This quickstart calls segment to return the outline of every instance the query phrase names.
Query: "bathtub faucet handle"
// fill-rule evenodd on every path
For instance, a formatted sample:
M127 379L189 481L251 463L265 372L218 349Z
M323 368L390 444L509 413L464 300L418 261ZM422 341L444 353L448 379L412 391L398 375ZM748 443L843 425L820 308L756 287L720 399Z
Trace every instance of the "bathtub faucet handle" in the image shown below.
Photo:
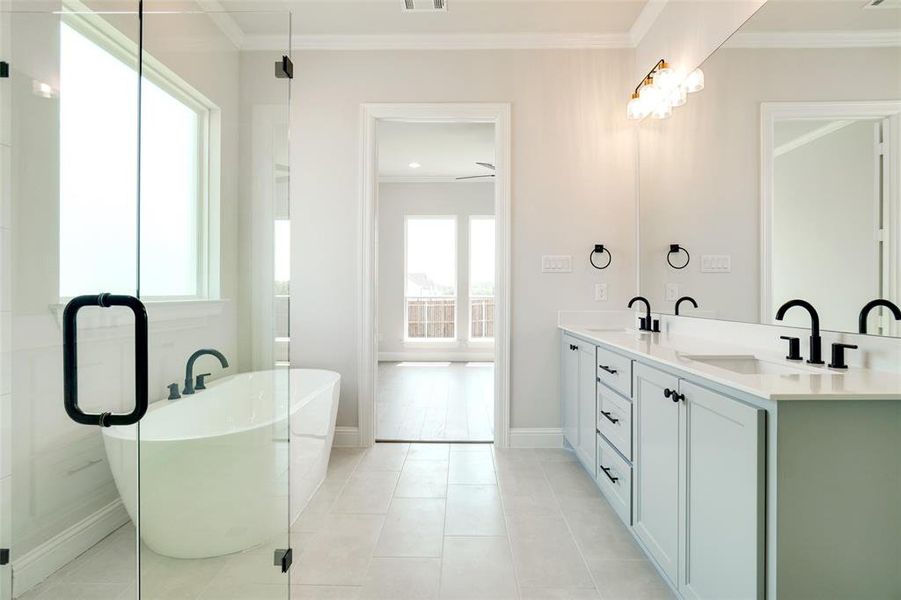
M196 375L194 390L202 390L206 389L205 384L205 378L211 375L211 373L205 373Z
M179 387L177 383L173 383L168 385L169 393L168 400L175 400L181 398L179 391Z

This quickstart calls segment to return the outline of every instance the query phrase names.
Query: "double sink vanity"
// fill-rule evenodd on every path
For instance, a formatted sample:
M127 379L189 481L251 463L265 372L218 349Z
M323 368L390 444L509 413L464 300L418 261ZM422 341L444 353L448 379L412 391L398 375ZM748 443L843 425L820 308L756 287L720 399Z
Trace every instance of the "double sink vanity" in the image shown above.
M564 439L676 594L684 598L896 598L901 596L901 374L855 367L842 370L785 360L779 327L755 326L763 331L748 337L749 325L660 315L661 333L613 324L617 319L600 313L594 325L589 314L569 322L561 312L561 390ZM757 342L772 337L771 348Z

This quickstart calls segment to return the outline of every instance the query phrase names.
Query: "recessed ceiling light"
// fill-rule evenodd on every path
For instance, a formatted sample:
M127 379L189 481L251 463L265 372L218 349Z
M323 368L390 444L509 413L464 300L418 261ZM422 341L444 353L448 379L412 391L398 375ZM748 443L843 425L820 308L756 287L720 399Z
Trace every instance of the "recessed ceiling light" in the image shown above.
M413 169L417 169L421 167L421 164L417 162L410 162L408 166Z

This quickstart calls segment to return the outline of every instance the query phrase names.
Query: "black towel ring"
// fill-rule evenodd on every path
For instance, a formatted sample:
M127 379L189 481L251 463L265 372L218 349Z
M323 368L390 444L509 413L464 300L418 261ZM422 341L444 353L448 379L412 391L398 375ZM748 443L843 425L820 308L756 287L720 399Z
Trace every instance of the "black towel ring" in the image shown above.
M612 261L612 256L608 249L602 244L596 244L593 249L589 256L589 260L592 266L597 269L601 270L609 267ZM594 262L594 254L603 254L606 253L608 258L606 263L600 266Z
M689 265L691 258L689 252L683 247L678 244L670 244L670 249L667 255L667 262L672 268L677 269L683 269ZM678 254L680 251L685 253L686 257L686 261L683 265L679 266L674 265L670 258L674 254Z

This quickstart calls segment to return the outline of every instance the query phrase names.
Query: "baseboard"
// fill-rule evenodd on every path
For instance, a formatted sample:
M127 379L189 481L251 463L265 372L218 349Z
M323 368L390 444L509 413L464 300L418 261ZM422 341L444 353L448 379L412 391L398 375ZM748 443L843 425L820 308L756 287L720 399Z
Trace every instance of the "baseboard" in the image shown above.
M493 362L495 358L493 350L485 351L466 351L419 349L421 350L410 350L402 352L378 352L378 362L403 362L408 361L431 362Z
M358 427L338 426L335 431L333 442L333 447L361 447L360 433Z
M510 447L515 448L563 448L563 438L562 429L558 428L511 428L509 435Z
M17 597L35 586L130 520L121 499L117 499L99 510L38 546L12 563L13 577L13 596Z

